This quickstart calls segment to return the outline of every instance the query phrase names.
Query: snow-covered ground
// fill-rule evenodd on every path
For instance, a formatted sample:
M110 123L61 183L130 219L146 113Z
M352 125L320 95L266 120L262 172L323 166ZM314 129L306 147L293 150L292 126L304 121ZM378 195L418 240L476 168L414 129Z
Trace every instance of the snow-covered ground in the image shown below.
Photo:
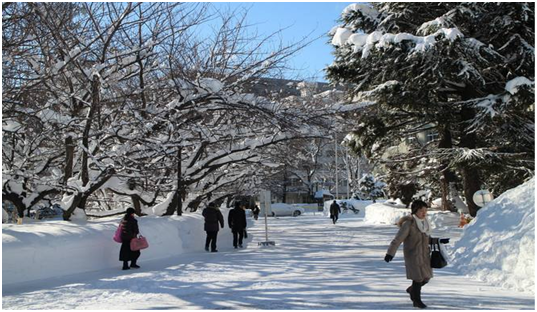
M50 221L19 225L4 224L2 234L2 308L7 309L310 309L410 309L411 303L404 290L410 284L406 278L401 247L393 262L387 264L383 260L387 247L397 231L394 220L408 213L408 209L389 207L381 203L357 202L352 204L360 213L342 213L338 223L333 225L326 212L309 212L302 216L269 218L270 240L277 242L275 247L261 247L256 243L264 241L264 220L249 220L249 235L245 249L233 250L230 230L226 227L219 233L218 253L208 253L203 250L204 241L203 220L199 213L187 213L181 217L139 217L141 232L149 239L150 247L142 252L139 270L121 271L118 259L119 245L111 240L120 217L77 223ZM453 263L435 273L435 278L423 289L423 300L431 309L535 309L534 269L535 257L535 182L531 180L524 184L503 194L482 209L474 221L463 229L457 227L457 214L445 212L431 212L429 216L434 227L433 237L451 237L451 243L445 247ZM229 210L222 209L226 218Z
M4 309L284 309L412 309L411 302L404 290L410 283L406 279L401 249L391 263L384 263L383 258L389 243L397 231L394 225L378 225L366 222L360 216L344 215L335 226L324 214L308 214L298 217L269 218L270 240L277 242L275 247L260 247L256 243L264 240L263 219L258 220L248 231L253 240L246 249L232 250L230 237L219 239L219 253L207 253L201 250L194 250L164 259L148 260L149 249L143 252L139 262L142 268L138 270L120 271L119 262L113 267L85 273L29 282L4 284L2 304ZM534 295L492 285L464 276L451 266L435 271L435 278L423 289L423 301L433 309L535 309ZM452 236L455 244L462 231L456 228L451 231L444 229L435 236ZM61 259L58 266L71 261L68 254L58 254L55 259L41 259L47 261Z

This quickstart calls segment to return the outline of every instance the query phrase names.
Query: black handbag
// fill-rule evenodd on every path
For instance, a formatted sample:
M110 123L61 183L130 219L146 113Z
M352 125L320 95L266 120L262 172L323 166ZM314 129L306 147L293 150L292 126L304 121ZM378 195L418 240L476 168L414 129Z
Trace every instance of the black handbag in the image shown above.
M430 255L431 261L431 267L434 268L442 268L446 266L447 262L441 253L439 243L435 243L437 244L431 244L431 257Z

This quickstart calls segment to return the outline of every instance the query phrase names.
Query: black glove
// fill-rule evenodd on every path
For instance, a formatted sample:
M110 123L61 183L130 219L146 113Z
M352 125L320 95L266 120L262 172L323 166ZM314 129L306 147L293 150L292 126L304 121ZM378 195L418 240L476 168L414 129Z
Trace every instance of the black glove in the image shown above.
M441 238L443 239L439 239L439 243L444 244L448 244L450 239L448 238Z
M393 258L394 257L388 254L387 253L384 259L388 264L390 261L392 261Z

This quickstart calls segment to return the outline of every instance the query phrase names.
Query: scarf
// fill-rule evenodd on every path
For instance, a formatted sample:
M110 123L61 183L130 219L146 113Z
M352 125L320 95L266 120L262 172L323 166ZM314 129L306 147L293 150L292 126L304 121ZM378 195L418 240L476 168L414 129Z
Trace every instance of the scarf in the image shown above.
M423 219L419 219L416 215L412 215L418 228L420 231L421 232L428 235L429 236L431 236L431 227L427 217Z

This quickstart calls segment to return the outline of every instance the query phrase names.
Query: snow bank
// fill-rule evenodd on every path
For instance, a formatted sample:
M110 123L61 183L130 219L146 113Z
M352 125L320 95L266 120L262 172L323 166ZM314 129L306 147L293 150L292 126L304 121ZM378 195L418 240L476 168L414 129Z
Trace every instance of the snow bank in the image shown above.
M365 216L364 221L376 224L396 224L402 216L410 215L411 212L409 208L398 208L379 203L375 203L365 207ZM440 211L428 210L427 217L433 229L440 229L458 226L460 217L458 213L456 213L445 211Z
M120 268L119 255L120 244L111 240L120 221L120 217L113 217L80 223L60 221L46 221L20 225L10 224L2 224L2 282L4 286L8 284L37 280L111 268ZM189 252L204 252L205 236L202 213L198 212L180 216L163 217L151 216L138 218L140 233L147 238L150 248L143 250L139 261L142 266L144 261L148 260L163 259L180 255ZM224 250L232 248L232 234L227 225L228 209L221 209L225 220L225 228L220 230L218 237L218 248ZM252 240L252 235L248 235L245 245Z
M534 178L524 184L506 192L479 210L476 219L466 227L460 240L456 243L452 257L454 259L453 266L463 273L487 282L505 287L527 292L535 293L535 183Z
M373 202L370 200L344 199L346 200L335 200L340 205L341 211L340 218L347 216L360 217L365 217L365 207L369 205ZM325 216L330 216L330 206L334 200L324 201L323 212ZM357 214L350 210L349 209L345 210L342 203L347 203L347 205L351 205L355 210L360 210Z

